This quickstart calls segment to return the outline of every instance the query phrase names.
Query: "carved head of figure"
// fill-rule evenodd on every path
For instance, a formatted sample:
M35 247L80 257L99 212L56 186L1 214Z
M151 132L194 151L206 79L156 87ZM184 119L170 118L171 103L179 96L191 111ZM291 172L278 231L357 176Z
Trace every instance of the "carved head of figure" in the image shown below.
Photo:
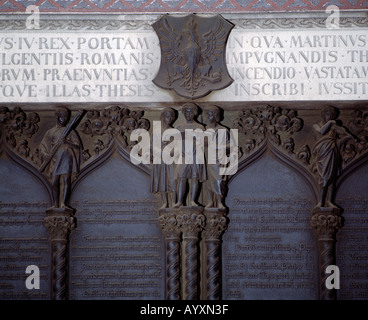
M338 116L338 109L334 107L330 106L326 106L328 107L324 107L321 112L321 115L323 123L327 123L330 120L336 120Z
M213 105L209 107L206 110L207 120L208 118L209 123L216 123L220 121L220 110L217 106Z
M187 103L183 106L182 111L187 121L193 121L194 119L198 114L198 107L193 103Z
M162 111L160 119L163 125L164 124L166 125L164 126L169 126L174 122L175 118L175 113L173 109L169 108L166 108Z
M69 110L65 108L58 108L55 113L56 119L57 117L57 121L60 126L66 126L67 122L68 123L70 116L70 110Z

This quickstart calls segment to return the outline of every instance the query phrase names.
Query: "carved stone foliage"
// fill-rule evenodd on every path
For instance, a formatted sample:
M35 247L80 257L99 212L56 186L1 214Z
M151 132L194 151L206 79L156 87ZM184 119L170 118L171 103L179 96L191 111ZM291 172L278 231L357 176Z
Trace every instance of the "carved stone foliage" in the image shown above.
M133 130L140 128L148 130L150 126L149 120L143 118L144 111L140 110L136 111L132 111L125 107L113 106L113 107L91 110L75 124L73 128L80 137L82 142L83 150L81 150L81 166L94 159L107 151L116 138L121 147L128 152L137 142L130 142L129 136ZM27 113L23 112L21 108L17 107L11 111L6 107L0 107L0 124L4 129L4 134L7 144L20 156L29 162L32 166L40 167L44 160L40 153L39 142L52 120L46 119L51 115L42 113L40 115L34 112Z
M207 240L210 239L219 240L227 228L228 222L228 220L226 216L226 212L225 210L222 212L213 212L209 211L205 212L206 218L206 224L204 229L205 229L204 233Z
M340 215L342 210L335 208L320 208L316 207L312 213L311 223L311 227L315 230L316 234L319 238L335 239L335 236L338 231L343 225L343 219Z
M72 216L57 215L55 216L47 216L45 219L45 225L49 231L51 240L64 240L66 241L69 234L75 227L75 218Z
M114 139L117 139L120 145L129 152L136 142L130 142L130 135L132 131L139 128L148 130L150 126L149 120L143 118L144 110L132 111L125 107L114 106L101 110L92 110L87 112L86 119L81 124L80 131L85 137L86 140L89 135L89 147L86 153L86 158L95 158L107 151L114 141Z
M53 208L68 208L73 184L86 168L90 168L89 164L98 165L100 157L105 154L110 155L116 148L123 157L129 158L129 151L136 142L130 142L130 135L133 130L140 128L148 130L150 126L149 120L143 118L143 110L131 110L125 107L114 106L107 108L97 108L89 111L79 110L74 110L64 107L58 107L53 110L46 110L38 112L25 112L20 107L10 108L3 105L0 109L0 151L4 151L15 161L35 174L48 189Z
M267 105L250 109L244 109L232 123L232 127L239 129L239 145L242 149L243 155L239 162L244 162L259 150L268 144L285 158L295 161L307 169L321 185L325 179L325 184L335 183L340 174L356 160L368 152L368 111L356 110L350 113L344 111L343 116L339 118L339 109L332 107L322 107L322 113L333 110L332 118L325 121L316 115L311 124L311 116L305 112L306 120L299 116L295 110ZM327 172L323 173L323 168L333 168L329 174L331 178L327 178ZM332 121L326 127L322 128L330 119ZM331 153L326 152L330 143ZM331 166L327 164L330 158ZM328 154L335 154L331 158Z
M29 145L29 141L39 130L39 124L40 119L38 114L34 112L30 112L26 114L20 107L16 107L10 111L9 108L2 106L0 109L0 125L3 131L1 135L5 140L8 146L16 153L23 158L30 160L36 159L37 154L33 153Z
M184 235L190 237L197 237L198 233L202 231L205 225L205 216L201 213L197 212L199 211L194 209L192 210L186 210L182 212L176 216L178 223Z
M342 151L343 160L343 164L346 164L350 162L364 153L368 150L368 111L354 110L351 114L351 118L348 124L348 129L357 139L349 139L345 145Z
M281 150L282 150L288 154L300 159L306 163L308 163L310 158L310 150L306 145L296 147L293 135L301 130L303 126L303 120L297 116L297 112L295 110L285 109L268 105L268 106L257 107L249 110L244 109L234 121L233 124L233 128L237 128L245 137L239 143L242 149L244 156L243 160L254 152L268 141Z
M175 239L179 237L180 235L180 231L177 219L175 213L174 213L169 210L161 210L158 219L158 224L162 229L167 239L173 238Z

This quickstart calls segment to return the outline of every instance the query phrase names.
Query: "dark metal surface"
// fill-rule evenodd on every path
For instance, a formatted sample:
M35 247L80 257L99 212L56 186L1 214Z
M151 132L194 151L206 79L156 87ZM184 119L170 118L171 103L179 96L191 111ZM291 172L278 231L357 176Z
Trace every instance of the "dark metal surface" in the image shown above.
M203 17L193 14L183 17L165 15L152 25L160 40L161 52L161 64L158 73L152 81L161 88L173 90L180 96L191 99L196 99L208 95L211 91L222 89L230 85L233 81L228 72L225 61L225 52L227 39L232 28L233 24L218 15L210 17Z

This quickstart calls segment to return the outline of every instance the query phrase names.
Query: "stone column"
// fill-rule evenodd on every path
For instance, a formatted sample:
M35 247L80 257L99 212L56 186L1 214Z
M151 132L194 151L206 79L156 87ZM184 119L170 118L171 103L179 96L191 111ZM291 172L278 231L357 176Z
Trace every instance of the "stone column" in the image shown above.
M175 212L177 210L169 209L161 209L159 212L158 224L162 229L164 233L165 237L166 249L166 300L180 300L181 285L180 278L180 240L181 232L178 226Z
M199 254L198 249L199 233L203 230L205 222L205 217L203 214L203 207L180 207L179 212L180 212L177 216L177 220L182 232L183 239L182 242L182 257L183 283L183 300L195 300L199 299L199 293L200 289L199 280Z
M318 239L319 253L319 266L320 270L321 300L336 300L336 289L327 289L326 284L326 280L329 274L326 274L326 268L330 265L335 265L336 263L335 249L336 235L337 231L342 227L342 220L341 216L342 210L336 207L315 207L312 211L311 226L315 231Z
M68 275L68 240L70 232L74 229L76 220L74 217L75 210L68 208L54 208L46 210L45 225L49 231L51 241L52 259L52 294L51 296L53 300L66 300L68 296L67 273Z
M204 232L203 231L206 250L206 300L220 300L221 298L221 261L221 238L223 233L227 227L226 209L205 209L206 224Z

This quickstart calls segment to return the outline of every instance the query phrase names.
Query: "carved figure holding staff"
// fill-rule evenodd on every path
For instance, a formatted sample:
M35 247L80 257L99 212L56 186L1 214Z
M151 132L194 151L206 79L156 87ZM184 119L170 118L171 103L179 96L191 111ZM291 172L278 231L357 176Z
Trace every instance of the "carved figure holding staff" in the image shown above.
M77 174L80 168L82 149L83 149L81 140L74 128L74 127L85 113L81 110L67 127L70 117L70 110L63 108L59 108L55 113L57 125L47 131L40 145L39 149L43 162L40 168L41 173L48 167L48 172L51 176L51 180L53 196L53 207L58 208L67 208L71 189L71 182L72 174Z

